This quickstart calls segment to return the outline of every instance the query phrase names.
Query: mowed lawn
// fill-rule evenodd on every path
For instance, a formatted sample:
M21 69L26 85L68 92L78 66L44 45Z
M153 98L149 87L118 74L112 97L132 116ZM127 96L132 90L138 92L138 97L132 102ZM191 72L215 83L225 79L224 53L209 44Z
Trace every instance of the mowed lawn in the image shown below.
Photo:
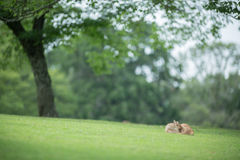
M47 118L31 117L4 115L0 114L0 160L36 160L40 159L59 160L90 160L95 159L108 160L133 160L150 159L148 160L173 159L218 159L240 160L240 131L236 130L212 128L192 127L195 133L194 136L181 135L165 133L164 130L165 126L153 125L146 125L127 123L73 119Z

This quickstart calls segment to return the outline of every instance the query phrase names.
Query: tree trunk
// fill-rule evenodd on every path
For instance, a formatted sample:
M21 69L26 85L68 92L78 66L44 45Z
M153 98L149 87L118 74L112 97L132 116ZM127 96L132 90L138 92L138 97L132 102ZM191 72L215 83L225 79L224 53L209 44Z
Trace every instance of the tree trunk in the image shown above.
M28 57L31 64L32 70L34 74L34 77L37 90L37 99L39 114L39 116L44 117L58 117L58 113L57 113L54 101L54 96L51 84L51 81L47 68L46 60L44 54L44 50L42 42L42 37L43 31L42 33L44 22L44 15L42 16L34 19L33 29L29 32L25 31L23 27L19 21L11 22L6 23L6 24L13 32L20 41L20 42L24 49ZM27 38L21 35L28 34Z
M56 108L54 102L54 96L51 84L51 80L47 69L47 66L44 54L43 55L43 50L38 50L33 49L33 54L27 54L31 64L34 75L35 82L37 90L37 96L38 104L39 116L56 117L58 117L58 112L57 114Z

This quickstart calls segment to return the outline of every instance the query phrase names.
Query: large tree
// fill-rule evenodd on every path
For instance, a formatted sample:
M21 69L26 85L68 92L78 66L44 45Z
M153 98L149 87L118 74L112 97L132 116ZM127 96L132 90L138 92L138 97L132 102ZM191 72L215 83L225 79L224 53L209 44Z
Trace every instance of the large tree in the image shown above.
M47 68L44 52L46 48L50 48L59 44L68 44L68 39L77 35L80 29L83 34L93 37L101 41L102 50L108 50L108 52L102 52L102 54L94 52L89 57L89 62L95 72L100 73L108 73L112 62L123 64L125 60L124 58L128 56L127 51L115 48L114 43L120 43L121 41L110 41L105 33L114 28L118 30L131 33L133 25L137 29L139 22L146 22L161 17L159 25L155 31L155 35L160 39L165 48L173 48L174 44L179 44L190 39L197 39L204 43L211 32L215 37L219 36L218 31L224 24L223 20L228 19L222 15L209 14L209 12L203 11L204 2L187 1L177 0L154 0L150 1L146 0L138 1L87 1L75 0L71 1L67 0L59 1L58 0L40 1L10 0L12 1L0 1L0 18L12 32L20 44L28 58L32 67L37 88L39 116L47 116L56 117L58 115L54 101L54 95L52 90L51 81ZM125 45L128 46L127 42Z

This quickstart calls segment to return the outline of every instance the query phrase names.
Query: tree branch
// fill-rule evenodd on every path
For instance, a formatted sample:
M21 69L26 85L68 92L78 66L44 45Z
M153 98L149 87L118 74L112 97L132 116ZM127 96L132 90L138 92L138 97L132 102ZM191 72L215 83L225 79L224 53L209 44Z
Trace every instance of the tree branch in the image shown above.
M44 23L45 17L44 19L45 14L42 15L38 18L35 17L34 19L33 26L33 30L42 30L43 29Z
M16 21L14 22L4 22L13 32L16 37L19 37L20 34L24 32L26 32L21 23L19 22L21 21Z
M24 13L18 13L18 12L17 10L17 15L15 18L13 15L15 12L14 11L12 12L10 17L12 18L7 17L3 16L0 16L0 20L5 21L3 22L8 22L21 21L23 19L35 16L37 14L41 11L47 9L47 10L42 13L41 16L48 12L51 7L55 4L61 0L56 0L51 3L49 3L49 4L37 9L36 10ZM4 7L2 6L1 10L0 8L0 13L4 15L4 13L9 12L10 14L9 9L11 9L9 6L5 12L3 9ZM15 3L14 5L16 5Z

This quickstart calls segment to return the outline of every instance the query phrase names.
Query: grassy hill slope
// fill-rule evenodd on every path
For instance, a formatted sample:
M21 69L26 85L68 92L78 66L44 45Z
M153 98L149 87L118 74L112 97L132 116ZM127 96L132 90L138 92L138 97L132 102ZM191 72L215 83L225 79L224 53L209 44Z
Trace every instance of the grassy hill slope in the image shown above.
M100 121L71 119L44 118L4 115L0 114L0 159L6 160L10 159L15 160L37 160L41 159L58 160L72 160L76 159L87 160L95 159L100 160L132 160L151 159L151 160L168 159L240 159L240 130L235 130L212 128L192 127L195 133L194 136L181 135L165 133L164 130L165 126L132 124L130 123L123 123Z

